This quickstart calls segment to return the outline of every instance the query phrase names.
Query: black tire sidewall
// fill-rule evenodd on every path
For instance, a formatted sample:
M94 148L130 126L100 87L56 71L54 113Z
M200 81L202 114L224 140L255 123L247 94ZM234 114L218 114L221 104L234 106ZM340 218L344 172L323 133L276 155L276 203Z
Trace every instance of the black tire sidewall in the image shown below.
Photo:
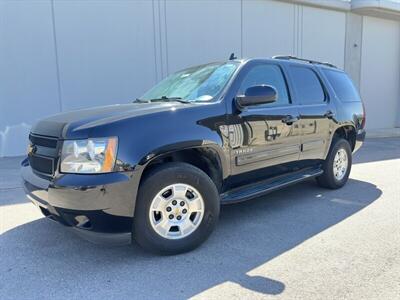
M334 188L338 188L343 186L347 181L349 177L351 171L352 161L352 153L350 145L348 141L344 139L337 139L334 144L331 150L328 158L325 163L324 170L326 173L329 184ZM334 160L336 153L341 149L346 151L348 163L347 169L344 177L339 181L334 175L333 168L334 164Z
M144 179L139 189L134 218L133 237L145 249L163 254L174 254L189 251L195 248L203 242L211 233L215 227L219 216L220 205L218 192L214 184L208 176L201 170L191 165L184 163L168 163L157 169ZM149 213L151 202L158 192L168 186L177 183L183 183L193 186L201 195L203 199L205 208L203 218L198 228L191 234L185 238L172 240L164 238L154 231L150 222Z

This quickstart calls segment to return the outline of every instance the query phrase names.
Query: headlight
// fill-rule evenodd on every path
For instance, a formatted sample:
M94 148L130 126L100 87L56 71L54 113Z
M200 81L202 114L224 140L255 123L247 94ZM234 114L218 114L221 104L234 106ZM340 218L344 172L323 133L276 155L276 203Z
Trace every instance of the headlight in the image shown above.
M61 173L105 173L113 171L116 159L118 140L116 136L111 138L98 138L82 140L65 140L63 144L61 159Z

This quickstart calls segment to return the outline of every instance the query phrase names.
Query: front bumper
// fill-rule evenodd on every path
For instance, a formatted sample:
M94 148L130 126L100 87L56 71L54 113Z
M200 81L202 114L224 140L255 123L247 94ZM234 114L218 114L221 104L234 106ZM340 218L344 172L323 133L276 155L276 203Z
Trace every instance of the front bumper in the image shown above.
M99 235L131 233L135 199L137 188L135 172L126 172L91 175L65 174L60 174L52 178L47 178L40 176L33 171L28 162L25 159L22 164L21 172L24 188L28 198L39 208L45 216L67 226L75 228L84 235L87 231L89 237L98 232Z

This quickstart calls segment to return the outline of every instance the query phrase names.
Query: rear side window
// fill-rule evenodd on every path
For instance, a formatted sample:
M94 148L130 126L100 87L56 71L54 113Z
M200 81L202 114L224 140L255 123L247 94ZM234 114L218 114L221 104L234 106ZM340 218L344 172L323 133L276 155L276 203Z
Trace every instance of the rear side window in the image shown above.
M351 80L347 74L343 72L332 70L324 69L323 72L327 78L331 85L336 95L340 100L344 102L348 102L361 101L357 90L353 84Z
M242 82L239 90L239 94L244 94L247 88L258 85L268 85L272 86L277 90L278 96L277 101L273 103L267 104L268 106L285 105L289 104L289 97L286 85L286 82L284 78L281 70L279 66L270 64L263 65L259 65L254 67L249 71L245 77Z
M319 104L325 102L325 94L320 81L316 73L312 69L304 67L292 66L290 68L290 72L299 102L302 104Z

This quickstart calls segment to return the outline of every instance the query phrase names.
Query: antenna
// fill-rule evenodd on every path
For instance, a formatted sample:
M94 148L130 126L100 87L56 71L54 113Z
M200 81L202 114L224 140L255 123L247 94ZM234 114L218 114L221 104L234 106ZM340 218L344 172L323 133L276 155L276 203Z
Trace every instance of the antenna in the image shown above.
M230 55L229 60L233 60L237 59L237 58L234 53L230 53L232 54Z

